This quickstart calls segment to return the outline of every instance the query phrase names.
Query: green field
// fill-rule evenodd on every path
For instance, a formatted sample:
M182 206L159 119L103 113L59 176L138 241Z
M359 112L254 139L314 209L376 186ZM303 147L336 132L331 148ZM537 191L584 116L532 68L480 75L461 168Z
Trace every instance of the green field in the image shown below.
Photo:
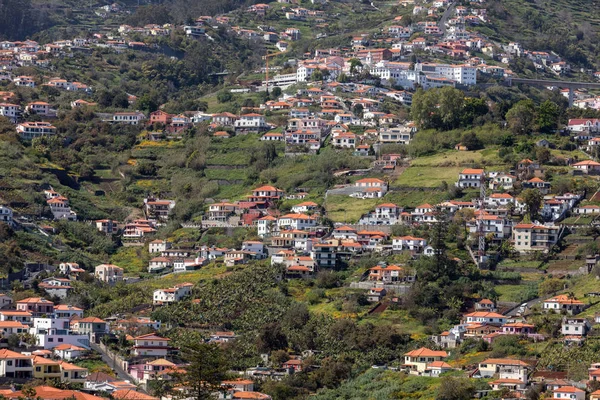
M449 186L454 184L458 179L458 175L463 169L463 167L416 167L411 166L404 171L393 184L395 186L418 187L433 188L441 186L443 182L446 182Z

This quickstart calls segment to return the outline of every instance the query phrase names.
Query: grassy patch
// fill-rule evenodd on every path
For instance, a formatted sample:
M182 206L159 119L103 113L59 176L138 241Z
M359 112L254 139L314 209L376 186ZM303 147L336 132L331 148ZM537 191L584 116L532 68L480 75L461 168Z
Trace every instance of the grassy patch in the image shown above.
M440 187L444 181L449 185L453 185L458 179L458 174L462 171L463 167L443 167L421 166L411 166L404 171L392 185L397 186L418 187L431 188Z
M382 199L358 199L350 197L346 195L331 195L326 198L325 207L329 218L336 222L342 222L353 223L358 221L362 215L371 210L378 204L382 203Z
M132 246L130 247L120 247L116 253L111 257L110 262L115 265L120 266L126 274L136 274L147 271L148 263L151 257L146 246Z

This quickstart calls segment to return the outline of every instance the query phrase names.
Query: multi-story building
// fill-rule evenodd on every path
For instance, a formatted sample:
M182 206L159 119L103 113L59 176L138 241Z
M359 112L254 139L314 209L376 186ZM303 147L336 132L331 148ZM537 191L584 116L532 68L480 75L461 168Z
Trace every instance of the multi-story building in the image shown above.
M455 186L462 188L478 188L481 186L482 182L485 178L484 169L478 169L466 168L468 169L463 169L459 175L459 179Z
M533 251L549 251L550 248L556 244L559 239L559 227L552 225L542 225L522 223L514 226L512 232L512 242L515 250L523 253Z
M56 127L47 122L24 122L17 125L16 129L21 138L25 140L30 140L38 137L52 135L56 134Z
M43 315L52 315L54 312L54 303L50 301L43 298L35 297L27 298L16 302L16 310L18 311L31 313L32 317L39 317Z
M163 357L167 356L168 353L171 348L169 344L170 339L161 337L155 334L151 333L151 334L142 335L134 338L133 354L136 356L142 356Z
M415 71L420 72L426 75L430 75L439 76L464 85L474 85L477 83L476 78L476 73L477 69L475 67L468 65L453 65L445 64L423 63L417 63L415 66Z
M13 123L17 123L16 122L21 113L21 108L19 105L7 103L0 103L0 116L2 116L8 119Z
M313 245L313 248L311 252L311 257L316 263L319 268L334 268L337 264L337 244L331 243L318 243Z
M191 283L183 283L174 286L174 287L166 289L158 289L153 292L153 304L165 304L170 303L177 302L191 295L191 291L194 285Z
M95 277L99 280L108 283L114 283L119 282L123 280L123 269L115 265L109 264L102 264L95 267Z

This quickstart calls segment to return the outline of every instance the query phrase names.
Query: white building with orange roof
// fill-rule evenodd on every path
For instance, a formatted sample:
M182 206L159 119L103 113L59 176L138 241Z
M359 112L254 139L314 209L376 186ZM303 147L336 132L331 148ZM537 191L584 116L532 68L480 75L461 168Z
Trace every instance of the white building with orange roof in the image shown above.
M407 278L406 269L400 266L396 265L389 265L381 264L383 265L378 265L369 269L369 273L368 280L373 281L387 283L403 282Z
M572 166L574 169L580 171L584 173L589 174L597 173L600 169L600 163L597 162L592 160L586 160L573 164Z
M42 101L37 101L33 102L29 102L25 109L29 114L34 114L43 116L48 117L52 117L56 116L56 110L52 109L51 105L49 103Z
M370 225L393 225L397 224L400 217L400 213L402 212L402 208L392 203L384 203L376 206L374 211L370 212L367 214L363 215L359 221L359 224Z
M512 230L512 243L516 251L524 253L532 251L547 251L558 242L560 227L553 225L546 225L527 223L521 223L514 226Z
M0 321L16 321L27 325L31 325L33 321L32 313L28 311L14 310L0 310Z
M504 315L495 312L483 311L477 311L463 315L463 318L466 324L478 323L492 325L497 325L499 326L505 324L507 319Z
M304 230L316 227L317 225L317 217L299 213L299 214L294 213L290 213L282 216L277 219L277 225L279 230L286 229Z
M458 182L457 180L456 186L460 188L479 188L485 179L485 174L483 169L471 168L467 168L460 171Z
M193 286L195 286L191 283L183 283L167 289L158 289L153 292L153 304L159 305L177 302L191 295Z
M552 399L559 400L567 400L565 399L574 400L585 400L586 396L586 391L576 387L572 386L566 386L554 390Z
M53 348L53 354L57 357L63 360L73 360L79 358L88 352L85 348L78 346L70 344L61 344Z
M357 240L358 236L357 235L357 230L354 228L350 226L344 225L345 226L340 226L334 229L332 233L332 237L336 239L348 239Z
M259 237L263 238L269 236L274 233L279 231L277 223L277 218L272 216L268 215L261 218L256 221L257 227L257 233Z
M373 287L375 288L370 288L367 293L367 300L370 302L378 302L382 300L382 298L386 296L387 292L385 288Z
M510 204L515 204L517 200L513 196L507 193L493 193L485 198L485 205L492 207L506 207Z
M291 207L291 211L294 213L303 213L312 212L318 209L319 205L316 203L309 201L305 201L307 202L303 202Z
M31 140L38 137L47 136L56 134L56 129L53 125L48 122L38 121L40 122L23 122L17 125L16 129L21 138L25 140Z
M146 356L165 357L168 353L171 348L170 344L169 346L170 339L162 337L156 334L152 333L150 334L142 335L134 338L133 354L137 356Z
M419 253L423 251L427 245L427 240L423 238L416 237L410 236L402 236L398 237L392 237L392 247L393 251L402 251L407 250L412 252Z
M285 193L284 191L273 186L269 185L264 185L253 190L251 195L247 196L249 201L258 202L270 202L277 201L281 199Z
M557 313L566 313L570 315L575 315L583 311L587 306L581 301L566 294L561 294L545 300L544 300L542 308L545 311L551 311Z
M16 310L23 312L29 312L34 317L38 317L42 315L50 315L54 313L54 303L50 301L43 298L37 297L32 297L30 298L23 299L16 302Z
M429 364L440 361L443 361L449 354L445 351L436 351L423 347L416 350L411 351L404 354L404 366L408 367L411 374L421 375L427 368Z
M504 379L509 378L523 380L527 383L527 371L532 370L532 366L528 363L521 360L508 358L488 358L479 363L478 368L480 378L487 378L500 377L500 373Z

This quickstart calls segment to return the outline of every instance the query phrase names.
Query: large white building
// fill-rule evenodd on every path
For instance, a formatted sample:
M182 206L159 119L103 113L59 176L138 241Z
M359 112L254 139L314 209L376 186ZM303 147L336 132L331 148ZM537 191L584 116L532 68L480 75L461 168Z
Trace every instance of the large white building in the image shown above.
M452 65L446 64L424 63L417 63L415 66L415 71L424 73L426 75L436 75L456 82L465 85L476 85L476 68L468 65Z

